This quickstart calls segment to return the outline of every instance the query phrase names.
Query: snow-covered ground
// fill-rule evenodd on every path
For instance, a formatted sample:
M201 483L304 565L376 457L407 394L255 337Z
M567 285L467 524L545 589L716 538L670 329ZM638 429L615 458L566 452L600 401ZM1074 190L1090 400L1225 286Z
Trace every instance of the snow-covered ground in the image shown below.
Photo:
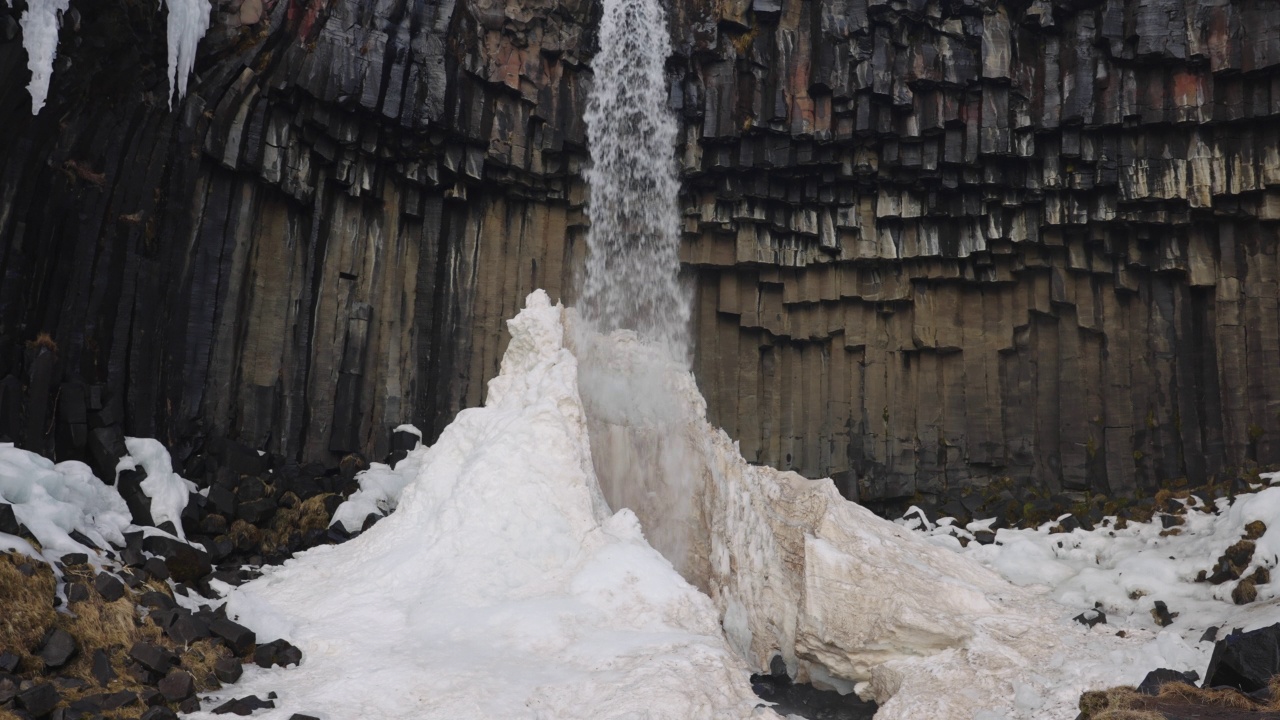
M419 446L393 469L375 464L334 519L359 524L370 511L395 512L349 543L310 550L240 587L221 586L230 613L266 640L284 636L304 651L301 666L268 670L249 667L242 681L205 699L206 709L227 698L277 693L276 708L254 716L274 720L302 712L322 718L744 718L773 716L750 691L748 676L779 654L799 678L860 692L882 704L877 718L1073 719L1081 690L1135 683L1156 666L1204 671L1211 643L1198 641L1206 626L1254 628L1280 620L1276 590L1262 584L1254 604L1233 605L1230 582L1217 586L1193 581L1256 520L1280 526L1280 486L1218 503L1216 513L1191 507L1178 534L1163 533L1161 522L1090 531L999 530L996 544L959 546L968 529L893 524L841 499L830 482L746 464L726 434L707 425L693 378L675 366L661 372L632 334L618 333L591 350L591 362L617 375L606 393L648 390L637 410L602 402L600 377L583 379L563 311L539 291L511 324L511 344L484 407L463 411L432 447ZM119 543L130 522L124 501L79 463L54 464L9 446L0 446L0 496L39 539L46 559L86 549L69 535L75 529L97 544ZM648 482L651 492L688 492L695 511L680 513L675 526L644 531L632 510L610 511L604 489L629 462L628 482ZM188 489L154 445L130 440L131 457L156 477L151 509L158 519L182 512L169 499ZM1280 555L1280 529L1258 537L1251 567L1274 568ZM668 500L636 504L642 520L660 527ZM1070 619L1099 602L1108 622L1088 629ZM692 585L645 538L662 534ZM1160 629L1148 610L1159 599L1180 615ZM19 538L0 534L0 547L41 555Z
M1275 583L1257 584L1257 600L1237 606L1231 597L1236 581L1213 584L1195 579L1203 572L1212 575L1223 552L1243 538L1246 524L1261 520L1268 530L1255 541L1256 549L1242 577L1258 568L1275 569L1280 558L1280 489L1269 484L1280 480L1280 473L1262 474L1263 483L1232 500L1222 497L1209 504L1195 497L1173 501L1187 506L1183 524L1166 529L1158 517L1148 523L1130 523L1124 529L1116 529L1113 519L1091 531L1051 532L1052 521L1036 529L998 529L993 544L970 543L962 549L958 536L970 538L990 521L971 522L967 528L953 528L949 519L927 524L914 515L905 522L936 543L998 571L1003 577L1060 603L1063 617L1079 614L1098 605L1106 616L1106 625L1098 625L1098 631L1125 633L1148 641L1140 658L1143 673L1157 664L1177 670L1205 671L1214 643L1200 640L1208 627L1220 628L1219 639L1235 628L1250 630L1280 622L1280 587ZM1155 601L1162 601L1176 617L1162 629L1151 614Z

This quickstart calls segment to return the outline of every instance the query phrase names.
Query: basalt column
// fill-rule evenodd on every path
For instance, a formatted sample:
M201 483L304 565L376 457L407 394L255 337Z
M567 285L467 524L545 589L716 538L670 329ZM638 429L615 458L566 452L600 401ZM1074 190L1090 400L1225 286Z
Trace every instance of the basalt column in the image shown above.
M739 439L748 458L838 480L845 492L872 502L981 486L1006 478L1050 491L1145 493L1182 477L1197 483L1237 467L1280 462L1280 318L1276 248L1280 234L1280 7L1271 0L669 0L668 106L680 118L682 257L694 288L695 369L714 420ZM585 112L601 5L591 0L223 0L217 3L184 102L167 109L163 18L153 2L72 0L45 109L32 118L16 7L0 7L0 434L58 458L83 457L96 426L163 439L182 461L212 438L229 437L292 459L331 462L352 449L380 457L390 426L413 420L433 435L460 408L479 403L505 343L503 323L533 286L569 300L585 251Z

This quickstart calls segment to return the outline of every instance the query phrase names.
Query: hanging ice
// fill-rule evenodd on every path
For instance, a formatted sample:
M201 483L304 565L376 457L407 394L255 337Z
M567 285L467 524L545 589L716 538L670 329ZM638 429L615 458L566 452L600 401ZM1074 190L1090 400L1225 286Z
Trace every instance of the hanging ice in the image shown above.
M23 36L23 45L28 55L28 67L32 75L28 88L32 101L32 114L38 114L45 104L57 51L60 17L68 9L70 0L29 0L27 9L20 19ZM175 97L179 99L185 95L188 77L193 69L198 43L208 29L211 9L208 0L163 0L168 9L167 30L169 97L171 108Z
M186 92L188 78L194 65L198 42L209 28L210 9L209 0L164 0L168 10L167 32L169 93L170 108L176 99L181 99Z
M27 9L20 19L23 36L23 45L28 55L28 67L32 75L28 90L32 98L32 112L37 115L44 105L47 95L57 49L60 15L67 10L70 0L29 0Z

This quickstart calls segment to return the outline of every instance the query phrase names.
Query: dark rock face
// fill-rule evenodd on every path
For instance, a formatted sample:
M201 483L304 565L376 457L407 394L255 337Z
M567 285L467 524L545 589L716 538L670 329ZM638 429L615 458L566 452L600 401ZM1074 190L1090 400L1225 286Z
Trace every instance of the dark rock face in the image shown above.
M1280 40L1249 29L1277 27L1280 9L1254 0L1057 2L828 0L670 2L672 107L682 119L684 254L696 287L696 370L713 418L739 440L748 459L835 478L847 494L871 503L1009 477L1057 491L1144 493L1175 477L1198 482L1231 466L1280 461L1280 326L1275 249L1280 212ZM164 106L164 28L151 7L77 1L81 30L66 28L48 107L30 118L20 36L0 43L0 225L0 436L53 456L109 462L116 433L165 438L179 463L204 451L261 463L241 447L332 465L349 453L386 457L389 428L412 420L432 438L461 407L479 404L507 341L504 321L536 286L568 301L584 249L584 105L598 4L589 0L354 2L217 0L190 94L173 113Z

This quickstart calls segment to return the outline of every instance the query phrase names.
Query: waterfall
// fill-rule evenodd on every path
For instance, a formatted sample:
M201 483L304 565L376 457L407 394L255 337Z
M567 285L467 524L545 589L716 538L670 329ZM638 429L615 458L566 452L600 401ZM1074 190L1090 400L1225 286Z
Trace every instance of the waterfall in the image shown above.
M590 190L588 212L591 222L588 237L589 254L579 310L592 329L603 334L619 329L635 330L642 339L666 345L677 359L683 359L688 345L689 297L680 287L678 254L680 234L677 200L679 185L673 151L677 130L676 120L668 108L664 64L671 51L664 13L657 0L605 0L599 35L600 49L592 63L594 82L585 113L592 164L586 175Z
M589 254L578 309L580 321L572 338L579 361L579 391L588 416L593 462L604 496L613 509L630 508L639 517L649 541L689 579L699 584L707 577L707 531L701 515L701 479L685 438L674 429L688 426L688 403L671 379L688 377L690 298L680 284L678 191L674 146L677 132L676 119L668 108L664 65L670 51L665 15L657 0L605 0L599 35L600 49L592 63L594 82L585 113L592 164L586 175L589 186Z

